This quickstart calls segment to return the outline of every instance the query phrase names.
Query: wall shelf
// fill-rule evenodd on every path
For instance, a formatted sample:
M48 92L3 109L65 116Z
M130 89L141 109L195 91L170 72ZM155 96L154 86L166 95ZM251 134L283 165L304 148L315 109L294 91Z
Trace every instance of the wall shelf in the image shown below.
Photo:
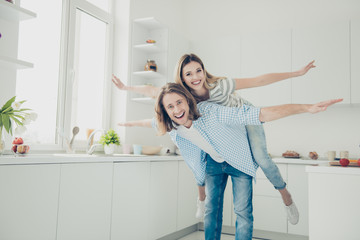
M135 23L140 25L147 29L151 30L155 29L164 28L165 26L159 22L154 18L152 17L148 17L150 18L143 18L135 19L134 22Z
M161 74L157 72L151 71L136 71L138 72L133 72L133 73L134 76L138 76L143 78L150 79L162 78L165 77Z
M131 86L152 84L152 86L159 87L163 86L166 82L167 78L168 59L168 41L169 35L168 28L153 17L141 18L133 20L131 41L132 49L130 70L131 74ZM136 93L131 93L131 99L136 102L143 103L153 104L154 100L150 98L144 97ZM148 59L155 60L157 67L157 72L151 71L138 71L143 69ZM146 43L150 38L156 41L155 43Z
M134 49L136 49L146 52L154 53L166 51L166 50L153 43L148 43L146 44L142 44L136 45L135 44Z
M7 67L7 68L20 69L33 68L34 65L32 63L24 61L18 59L0 55L0 66Z
M155 102L155 99L148 97L140 97L138 98L132 98L133 101L140 103L151 104L152 106Z
M22 8L15 4L7 2L8 1L3 1L0 1L0 13L1 19L3 19L11 21L20 21L29 19L34 18L37 16L36 13L30 11L26 9Z

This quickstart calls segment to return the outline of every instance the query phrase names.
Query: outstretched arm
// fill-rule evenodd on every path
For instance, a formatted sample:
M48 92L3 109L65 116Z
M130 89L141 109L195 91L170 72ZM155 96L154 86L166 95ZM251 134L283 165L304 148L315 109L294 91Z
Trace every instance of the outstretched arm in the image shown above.
M313 64L314 62L315 61L311 61L311 62L302 68L298 70L293 72L275 73L271 73L262 75L252 78L235 78L235 86L236 90L255 87L263 86L283 80L290 78L295 77L301 76L305 74L312 68L317 67Z
M125 122L118 123L119 126L130 127L143 127L152 128L152 119L144 119L142 120L141 120Z
M112 77L112 81L118 89L122 90L131 91L147 96L152 98L156 98L160 90L158 87L150 86L146 85L134 86L127 86L118 78L114 75Z
M303 113L316 113L324 111L330 106L334 104L342 101L344 99L332 99L334 100L329 100L321 102L314 104L288 104L276 106L268 107L261 108L260 113L259 120L262 122L266 122L275 120L286 117L292 115Z

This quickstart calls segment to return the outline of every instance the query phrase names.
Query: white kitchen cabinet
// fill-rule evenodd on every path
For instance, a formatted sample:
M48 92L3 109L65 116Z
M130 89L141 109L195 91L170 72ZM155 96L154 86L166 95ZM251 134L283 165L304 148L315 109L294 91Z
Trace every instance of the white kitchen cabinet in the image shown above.
M157 239L164 236L176 231L177 209L177 204L178 192L177 188L178 184L178 162L152 162L150 169L150 181L149 216L149 239Z
M349 21L340 21L323 25L313 26L306 28L294 28L293 33L293 42L292 62L294 67L300 66L309 61L314 60L317 67L307 74L292 82L292 97L293 103L314 103L328 99L339 98L344 98L343 103L350 103L350 56Z
M199 219L196 219L195 215L197 207L196 203L198 195L198 188L193 174L189 168L183 160L178 163L178 175L179 173L178 182L178 193L177 216L177 226L176 230L178 231L185 228L198 223Z
M359 104L360 102L360 67L359 69L360 63L360 17L355 18L351 19L351 41L350 39L351 45L350 47L351 51L351 103L355 104Z
M288 72L292 71L291 66L291 30L285 30L281 31L256 33L247 33L243 34L241 44L241 77L243 78L259 76L267 73L282 72ZM291 102L291 79L287 79L276 83L261 87L240 90L241 96L256 106L262 106L277 105ZM306 61L300 62L299 68L308 63L307 59Z
M254 207L254 229L261 230L307 236L309 235L308 226L309 226L308 205L308 178L305 169L307 165L303 164L277 163L277 165L283 178L287 183L287 187L293 199L297 206L300 216L298 224L293 225L288 222L286 213L280 193L277 191L266 177L260 168L257 172L257 182L254 186L254 199L253 203Z
M149 202L150 180L150 162L142 162L136 163L134 162L128 163L115 163L114 166L113 191L112 210L111 233L111 240L123 240L121 239L131 240L148 239L149 227L149 209L150 205Z
M27 239L28 240L56 240L56 231L60 174L60 164L50 164L48 165L18 165L0 166L0 239L13 240Z
M343 239L350 240L358 240L360 235L359 221L360 211L359 203L360 195L360 169L355 167L313 166L308 166L306 170L308 174L309 200L309 240L316 240L320 239L333 240Z
M110 239L111 204L112 198L113 163L83 163L79 164L62 164L61 169L61 176L60 189L57 232L57 240L74 240L85 239L89 240Z
M292 196L292 197L296 204L300 215L298 224L294 225L288 223L288 233L309 236L309 219L308 208L309 210L308 203L308 179L306 171L305 172L306 165L296 165L288 164L288 189Z
M278 192L266 177L260 167L257 172L257 181L254 185L253 203L254 221L254 229L261 230L277 232L286 233L287 231L287 219L285 210L283 202L279 192ZM281 174L285 182L287 182L287 164L277 164Z
M161 87L166 83L167 76L168 50L168 28L153 17L136 19L133 22L131 41L132 42L131 65L130 77L132 86L137 85L149 85ZM131 92L131 99L138 102L152 103L153 101L149 98L139 94ZM154 60L157 66L157 72L149 71L144 71L144 68L147 63L147 60ZM146 40L155 40L155 43L147 43Z

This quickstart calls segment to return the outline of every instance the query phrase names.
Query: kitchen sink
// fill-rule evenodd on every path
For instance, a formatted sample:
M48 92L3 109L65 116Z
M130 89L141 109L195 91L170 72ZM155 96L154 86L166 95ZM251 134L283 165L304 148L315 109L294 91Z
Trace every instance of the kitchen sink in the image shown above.
M75 154L77 153L73 154L61 153L52 154L55 155L53 156L68 157L95 157L99 155L93 155L87 154L83 153L85 154Z

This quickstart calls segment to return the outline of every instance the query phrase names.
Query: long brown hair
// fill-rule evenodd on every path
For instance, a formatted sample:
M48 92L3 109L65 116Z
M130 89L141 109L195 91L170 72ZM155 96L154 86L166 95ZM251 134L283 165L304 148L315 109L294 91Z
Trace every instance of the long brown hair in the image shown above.
M155 107L156 116L158 131L158 135L163 135L167 132L169 132L173 129L176 129L177 124L173 122L167 113L163 103L163 99L166 94L174 93L178 94L182 96L186 99L189 106L189 119L193 120L197 120L200 116L200 115L197 109L197 105L196 101L190 92L181 85L176 83L168 83L162 87L158 96L156 100Z
M208 100L202 98L198 96L193 92L191 88L186 85L183 80L183 76L182 72L184 67L191 62L196 62L200 64L204 72L205 76L205 81L204 85L207 89L211 89L215 87L214 83L215 83L219 80L225 78L223 77L218 77L211 74L206 70L202 61L198 56L192 53L188 54L184 54L179 60L175 69L175 82L182 85L184 87L194 96L197 102L205 100Z

